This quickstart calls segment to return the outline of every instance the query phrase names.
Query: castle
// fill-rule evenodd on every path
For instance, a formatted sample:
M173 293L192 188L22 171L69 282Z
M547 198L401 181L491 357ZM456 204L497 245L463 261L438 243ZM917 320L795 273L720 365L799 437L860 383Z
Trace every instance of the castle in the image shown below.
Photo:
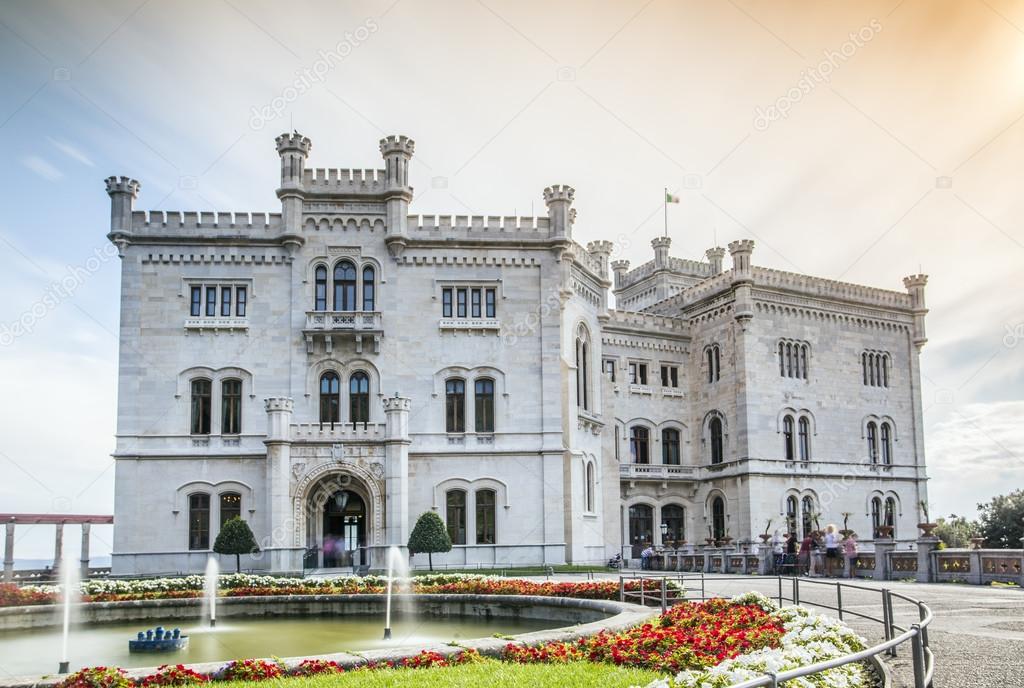
M412 140L397 135L380 140L383 170L308 169L311 140L294 132L275 139L280 159L280 214L135 211L139 183L123 176L105 180L112 205L110 235L122 258L113 573L202 571L221 525L236 515L248 521L261 548L245 565L277 573L323 568L380 569L388 545L404 546L418 515L433 510L444 520L455 547L433 561L458 566L603 562L618 553L633 559L642 544L745 540L776 528L801 532L844 521L866 541L893 531L897 540L912 541L926 487L918 356L925 339L925 275L907 276L902 293L757 267L749 239L729 243L731 268L724 267L725 248L711 247L704 262L673 258L668 236L653 239L653 259L631 270L608 240L577 244L573 188L555 184L542 192L548 213L543 217L410 216Z

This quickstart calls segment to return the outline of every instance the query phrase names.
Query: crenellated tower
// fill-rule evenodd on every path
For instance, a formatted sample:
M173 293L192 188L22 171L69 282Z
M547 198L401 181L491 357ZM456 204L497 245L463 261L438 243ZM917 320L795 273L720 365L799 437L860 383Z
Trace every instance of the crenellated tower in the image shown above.
M929 277L924 274L915 274L904 278L903 282L911 300L913 318L914 336L913 342L919 351L927 341L925 326L925 317L928 312L925 301L925 287Z
M132 215L134 208L134 202L141 187L138 181L124 176L119 177L111 176L105 180L107 192L111 200L111 216L110 231L106 237L118 247L119 254L123 254L124 246L130 238L132 227Z
M280 186L276 193L282 204L282 229L285 236L299 237L302 225L302 186L304 169L311 147L311 140L297 132L281 134L275 139L277 150L281 159Z
M732 278L732 283L735 290L735 319L741 324L753 317L753 307L750 292L753 279L751 264L751 258L754 247L754 240L739 240L728 243L728 247L733 261Z
M717 246L707 250L705 254L710 264L710 271L712 275L716 275L722 273L723 269L723 260L726 252L724 248Z
M551 232L553 237L571 239L571 233L574 216L571 207L574 197L574 189L567 185L553 185L544 189L543 195L545 203L548 209L548 214Z
M409 137L402 135L392 135L380 140L379 145L381 154L385 162L385 187L384 198L386 206L386 229L389 245L403 242L408 236L408 217L409 205L413 197L413 190L409 181L409 165L415 149L415 142Z

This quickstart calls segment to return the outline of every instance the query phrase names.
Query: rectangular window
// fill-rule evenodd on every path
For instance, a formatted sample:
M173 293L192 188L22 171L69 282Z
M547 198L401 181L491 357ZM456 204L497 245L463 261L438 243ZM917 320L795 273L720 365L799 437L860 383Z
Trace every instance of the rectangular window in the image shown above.
M236 316L241 317L246 317L247 295L247 288L244 286L240 286L236 288Z
M446 382L446 431L450 433L461 433L465 432L465 384L464 380L458 379L451 379Z
M453 303L452 305L453 288L444 288L442 291L442 313L443 317L448 318L452 317L453 310L452 309Z
M485 312L487 318L496 318L496 289L485 289Z
M471 289L471 317L476 318L481 318L481 289Z
M489 379L480 379L475 382L475 431L479 433L494 433L494 381Z
M662 387L678 388L678 368L675 366L661 366L661 381Z
M476 516L476 544L495 544L495 491L488 489L476 490L475 496Z
M231 316L232 310L232 288L228 286L221 286L221 317L227 317Z
M457 289L457 317L462 318L467 317L467 289L463 288Z
M615 380L615 360L611 359L606 359L603 361L604 371L608 376L613 383Z
M217 294L217 286L206 286L206 317L212 317L216 316Z
M191 286L191 296L190 315L193 317L199 317L202 313L202 288L199 286Z
M638 381L636 384L644 385L648 385L648 368L647 364L643 363L639 363L637 366L637 377Z
M211 405L211 382L206 379L196 379L191 382L191 433L198 435L210 435Z
M638 384L638 365L634 362L629 362L628 366L629 378L629 384Z
M466 545L466 492L462 490L449 490L446 496L446 506L447 528L450 540L455 545Z
M241 381L236 379L230 379L222 381L222 434L234 435L240 433L241 407L242 398L241 391Z

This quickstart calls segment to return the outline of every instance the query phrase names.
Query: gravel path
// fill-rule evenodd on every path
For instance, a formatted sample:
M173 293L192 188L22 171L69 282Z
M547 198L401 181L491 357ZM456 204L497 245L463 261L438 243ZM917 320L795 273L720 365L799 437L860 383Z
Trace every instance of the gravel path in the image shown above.
M843 589L843 609L877 617L881 615L880 590L884 588L928 604L935 617L929 631L929 644L936 658L934 688L1024 688L1024 591L1016 587L999 587L944 584L927 584L857 580L852 582L868 590ZM716 575L705 583L706 595L729 596L754 589L770 596L778 594L778 579L734 579L729 576ZM816 584L801 578L800 589L801 602L812 607L817 604L835 606L835 588ZM914 687L909 644L900 648L897 657L888 661L893 670L895 687ZM847 616L846 622L871 641L881 641L884 633L880 624ZM894 614L897 624L906 627L918 619L916 606L894 599ZM699 596L699 580L686 582L694 595ZM558 580L579 580L587 576L559 575ZM593 574L602 578L617 578L616 574ZM791 588L787 580L783 595L790 596ZM834 616L835 611L821 610Z

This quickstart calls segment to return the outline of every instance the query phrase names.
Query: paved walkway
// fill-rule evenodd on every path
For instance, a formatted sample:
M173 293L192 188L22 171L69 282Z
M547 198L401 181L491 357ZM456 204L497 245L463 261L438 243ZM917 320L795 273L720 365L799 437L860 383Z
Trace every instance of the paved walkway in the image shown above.
M929 630L930 646L936 657L935 688L1024 688L1024 591L1019 588L941 584L926 584L859 580L849 581L869 590L843 589L843 609L880 617L880 591L883 587L926 603L936 617ZM716 575L705 583L706 595L731 596L751 589L769 595L778 595L778 583L776 578L754 579ZM835 606L835 589L801 578L800 593L802 603L813 607L815 603ZM914 686L908 645L889 661L897 687ZM880 624L848 617L846 622L871 641L881 641L883 632ZM894 599L894 614L897 625L906 627L917 619L917 607ZM558 580L579 580L587 576L559 575ZM699 597L699 581L687 584ZM617 578L616 574L593 574L601 578ZM791 591L788 586L783 593L788 597Z

